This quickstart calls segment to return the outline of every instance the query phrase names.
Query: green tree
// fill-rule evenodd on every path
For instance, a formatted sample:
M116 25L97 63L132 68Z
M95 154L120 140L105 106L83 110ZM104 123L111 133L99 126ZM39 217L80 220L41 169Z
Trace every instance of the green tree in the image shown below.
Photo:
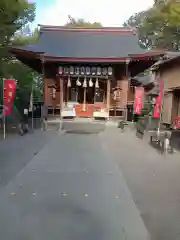
M22 108L27 106L30 100L30 97L32 89L32 85L33 85L34 101L38 101L42 100L42 76L31 69L30 68L19 61L14 57L7 59L3 61L5 67L4 74L5 78L16 79L17 81L16 101L15 102L16 106L20 112L22 112ZM13 45L24 46L22 45L30 44L34 44L37 40L38 32L37 28L33 33L29 32L27 35L27 29L24 31L22 31L15 35L11 41Z
M4 72L6 64L5 60L9 57L8 50L8 46L12 44L12 41L15 33L19 31L30 22L34 21L35 15L35 5L29 3L25 0L13 1L15 0L1 0L0 3L0 75L4 77Z
M18 84L17 95L18 98L21 98L22 94L22 93L26 93L22 95L29 97L30 94L32 90L32 84L33 86L34 92L34 96L36 100L40 100L42 96L42 76L36 72L35 72L27 66L23 64L19 61L18 60L13 58L11 61L8 61L6 69L7 69L6 74L7 77L12 77L17 80ZM16 35L16 36L13 40L13 45L24 46L22 45L32 44L36 43L38 38L38 29L34 29L36 30L32 33L31 31L27 36L26 32L21 32L21 34Z
M140 41L145 47L156 48L171 50L179 50L180 46L180 3L176 0L156 0L151 8L144 11L136 14L130 17L123 25L128 26L136 27L138 31L139 35Z
M69 15L68 18L68 22L64 25L67 27L78 27L93 28L101 28L102 26L102 24L98 22L90 23L92 22L85 21L85 20L81 18L77 19L74 18Z
M27 26L21 30L18 34L15 35L11 41L11 44L14 46L22 46L31 44L35 44L38 40L39 32L37 27L33 32L32 32L30 28L28 27L30 26Z

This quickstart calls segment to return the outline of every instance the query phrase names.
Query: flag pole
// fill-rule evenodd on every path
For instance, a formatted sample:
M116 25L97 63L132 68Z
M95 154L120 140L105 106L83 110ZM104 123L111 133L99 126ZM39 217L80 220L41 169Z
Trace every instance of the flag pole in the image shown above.
M161 88L163 83L163 89L161 91L163 92L159 94L161 94L161 99L162 97L161 102L160 111L160 115L158 125L157 134L159 138L160 134L161 128L162 119L163 109L164 101L165 87L165 81L163 80L162 79L160 84L162 85L160 86Z
M6 119L5 112L4 97L4 92L5 88L4 90L5 84L4 85L5 80L3 77L2 81L3 85L2 90L3 88L3 95L2 93L3 97L3 139L6 139Z

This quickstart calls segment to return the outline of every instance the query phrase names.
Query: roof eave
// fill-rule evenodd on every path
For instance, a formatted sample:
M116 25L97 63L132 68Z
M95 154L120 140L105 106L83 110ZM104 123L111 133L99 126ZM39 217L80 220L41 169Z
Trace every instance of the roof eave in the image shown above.
M42 58L42 56L44 56L44 60L49 61L56 62L54 61L66 62L70 62L74 63L76 62L81 63L85 62L94 63L122 63L127 62L127 60L131 61L142 60L146 60L150 58L157 57L158 57L164 54L163 53L155 52L149 52L138 54L128 54L128 56L124 57L119 57L97 58L87 58L89 57L84 58L60 57L50 56L41 51L34 51L28 50L21 48L11 47L10 46L9 51L16 56L20 54L25 56L25 55L32 58Z
M57 61L61 62L74 63L76 62L81 63L85 62L94 63L115 63L126 62L129 57L117 58L113 57L107 58L75 58L59 57L49 56L47 55L43 52L36 52L12 47L9 50L12 54L16 56L21 55L28 56L26 57L39 59L43 57L44 61L48 61L57 62Z
M44 59L48 61L56 62L57 61L62 62L73 63L77 63L75 62L80 63L117 63L124 62L122 63L126 62L127 59L130 59L126 57L122 58L75 58L59 57L54 57L45 55L45 58Z
M150 52L138 53L134 54L130 54L128 55L132 58L130 59L142 59L150 57L159 57L164 55L166 53L164 51L158 52L160 51L156 52L158 51L148 51Z
M22 48L10 47L9 50L9 52L16 56L19 55L28 55L26 56L30 57L34 58L32 57L38 58L43 55L44 55L44 52L39 52L41 51L37 52L28 50L28 51Z
M175 56L177 57L173 57L165 60L158 61L160 62L154 64L151 68L152 71L157 71L158 70L166 64L168 63L172 63L172 62L177 60L180 59L180 56Z

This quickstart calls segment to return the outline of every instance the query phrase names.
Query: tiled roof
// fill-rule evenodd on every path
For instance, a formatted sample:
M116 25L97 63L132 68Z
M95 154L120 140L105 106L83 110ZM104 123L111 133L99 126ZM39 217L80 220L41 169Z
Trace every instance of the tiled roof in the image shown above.
M128 57L129 54L137 54L145 53L145 50L141 48L138 41L138 37L132 29L122 28L109 28L93 29L71 28L61 28L55 27L41 26L39 40L37 44L24 47L23 50L35 52L43 52L47 56L66 58L123 58Z
M154 79L152 79L151 74L151 72L149 71L145 72L140 73L134 77L133 76L132 81L136 82L143 86L149 85L150 84L154 82Z
M173 52L167 51L169 52L166 52L162 59L161 59L158 61L153 65L152 64L151 70L156 70L158 69L165 64L169 63L180 58L180 52Z

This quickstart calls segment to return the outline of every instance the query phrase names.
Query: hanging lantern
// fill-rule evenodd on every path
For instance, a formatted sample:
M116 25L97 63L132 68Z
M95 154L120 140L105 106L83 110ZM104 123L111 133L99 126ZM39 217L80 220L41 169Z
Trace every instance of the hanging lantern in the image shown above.
M107 75L107 68L105 66L102 71L102 75L105 76Z
M63 74L63 68L60 66L58 69L58 74L61 75Z
M75 67L75 74L78 75L80 74L80 70L79 67Z
M90 67L86 67L86 75L90 75L91 71L90 72Z
M108 75L111 76L113 75L113 71L112 67L108 67Z
M95 88L99 88L99 83L98 78L96 78L95 87Z
M81 86L81 82L79 80L79 76L76 82L77 87L78 86Z
M85 68L83 67L81 67L80 74L83 75L85 74Z
M64 70L63 71L65 75L68 75L69 73L69 68L68 67L64 67Z
M68 78L67 86L68 88L71 87L71 83L70 76Z
M96 72L96 67L92 67L91 69L91 73L94 77L95 76L97 71Z
M97 75L100 76L101 74L101 67L98 67L97 70Z
M74 67L72 66L71 65L70 69L69 73L70 71L70 75L73 75L74 73Z
M55 87L51 87L50 90L50 94L53 100L54 99L56 98L56 91Z
M90 78L89 83L89 87L93 87L93 83L92 78Z
M86 77L84 78L83 87L86 88L87 86L87 82Z

